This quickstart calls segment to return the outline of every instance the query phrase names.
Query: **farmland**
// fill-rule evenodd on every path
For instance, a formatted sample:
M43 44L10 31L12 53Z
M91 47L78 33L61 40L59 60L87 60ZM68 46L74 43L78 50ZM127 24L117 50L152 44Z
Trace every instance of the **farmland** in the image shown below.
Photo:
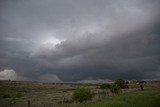
M58 83L60 84L50 83L29 82L23 81L0 81L0 106L3 107L55 107L130 107L128 106L135 107L159 107L160 105L159 101L160 97L160 87L159 89L160 83L158 82L149 82L145 85L144 90L145 91L140 91L139 89L139 85L135 84L137 83L132 83L128 84L130 88L124 89L123 88L119 94L114 94L109 91L110 90L105 90L105 91L99 88L99 84L66 84ZM73 93L78 87L82 87L92 89L90 90L94 93L94 97L89 101L81 103L77 102L76 102L72 99Z

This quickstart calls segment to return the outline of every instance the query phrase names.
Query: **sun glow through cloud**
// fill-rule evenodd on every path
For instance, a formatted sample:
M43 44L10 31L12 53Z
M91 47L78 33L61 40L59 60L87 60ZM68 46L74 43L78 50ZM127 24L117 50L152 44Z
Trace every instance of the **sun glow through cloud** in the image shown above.
M60 42L62 41L54 37L50 37L52 38L48 38L41 44L44 45L48 44L55 45L62 43Z

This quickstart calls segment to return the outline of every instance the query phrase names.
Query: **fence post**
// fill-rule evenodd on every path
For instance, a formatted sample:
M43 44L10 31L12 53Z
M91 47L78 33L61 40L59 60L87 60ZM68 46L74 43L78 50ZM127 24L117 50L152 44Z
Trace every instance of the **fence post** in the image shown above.
M27 107L31 107L30 104L30 100L28 100L27 103Z

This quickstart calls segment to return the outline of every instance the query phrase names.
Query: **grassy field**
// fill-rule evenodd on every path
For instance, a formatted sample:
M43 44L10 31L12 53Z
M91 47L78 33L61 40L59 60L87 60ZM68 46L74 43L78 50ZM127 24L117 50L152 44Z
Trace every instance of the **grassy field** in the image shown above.
M95 102L87 104L82 105L79 107L160 107L160 92L156 90L145 90L147 91L139 92L141 91L137 92L129 93L121 95L110 97L98 102Z
M28 82L10 81L0 81L0 107L27 107L28 105L28 100L30 103L31 107L33 106L36 107L42 107L46 106L47 107L51 107L55 105L61 104L63 99L66 98L66 100L70 100L71 96L72 93L75 87L74 87L67 85L63 85L57 84L59 85L51 84L46 84L34 82Z
M145 85L144 90L145 91L140 91L138 85L134 84L129 84L129 89L122 90L120 94L116 95L110 93L107 95L97 93L97 92L101 92L102 90L98 88L96 84L95 85L81 84L77 85L69 84L47 84L35 82L31 82L13 81L0 81L0 107L160 107L160 92L159 88L160 84L159 83L157 84L153 83ZM86 87L91 89L95 94L94 98L90 101L88 101L84 103L78 103L72 100L72 95L74 91L77 87Z

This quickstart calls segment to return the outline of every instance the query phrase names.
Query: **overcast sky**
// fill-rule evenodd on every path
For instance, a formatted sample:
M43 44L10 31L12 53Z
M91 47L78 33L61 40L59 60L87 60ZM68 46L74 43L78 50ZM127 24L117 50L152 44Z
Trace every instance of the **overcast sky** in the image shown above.
M160 79L160 4L160 0L0 0L0 79L6 79L29 80L49 82L60 82L90 80L112 80L120 78L127 79Z

